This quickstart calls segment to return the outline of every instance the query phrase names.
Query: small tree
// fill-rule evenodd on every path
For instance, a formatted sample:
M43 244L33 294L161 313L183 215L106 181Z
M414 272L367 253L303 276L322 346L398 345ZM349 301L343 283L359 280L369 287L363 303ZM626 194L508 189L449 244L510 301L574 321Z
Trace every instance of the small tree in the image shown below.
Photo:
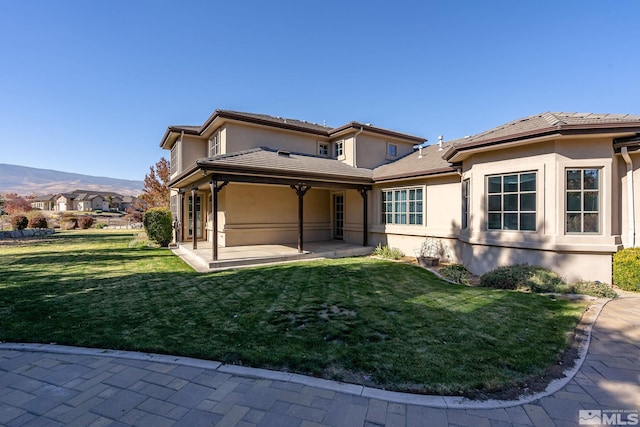
M171 242L172 236L172 217L169 209L156 207L157 208L152 208L145 212L143 219L143 224L149 238L157 242L160 246L165 247Z
M41 214L30 215L28 222L28 228L48 228L48 226L47 219Z
M93 222L93 217L85 215L77 217L77 224L78 228L82 229L86 229L90 228L94 221Z
M21 214L17 214L12 216L11 220L14 230L22 230L28 227L28 219L25 215Z
M170 192L168 186L170 171L169 162L163 157L155 165L150 167L149 173L145 176L143 194L139 197L147 204L148 208L160 207L169 208L169 200Z
M4 205L4 209L8 214L13 215L31 211L32 207L30 203L23 197L15 193L10 193L5 195Z

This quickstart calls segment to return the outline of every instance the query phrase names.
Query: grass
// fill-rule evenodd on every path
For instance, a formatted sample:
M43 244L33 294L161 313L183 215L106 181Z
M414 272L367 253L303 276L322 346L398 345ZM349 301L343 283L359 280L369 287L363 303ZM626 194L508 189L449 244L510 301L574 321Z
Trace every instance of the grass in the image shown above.
M0 247L0 340L18 342L38 342L155 352L219 360L223 362L290 371L397 390L444 394L468 394L478 390L488 392L520 384L558 361L585 306L576 303L535 294L455 285L440 280L423 268L371 258L353 258L315 261L205 274L197 274L168 250L135 244L137 232L85 231L60 232L50 238Z

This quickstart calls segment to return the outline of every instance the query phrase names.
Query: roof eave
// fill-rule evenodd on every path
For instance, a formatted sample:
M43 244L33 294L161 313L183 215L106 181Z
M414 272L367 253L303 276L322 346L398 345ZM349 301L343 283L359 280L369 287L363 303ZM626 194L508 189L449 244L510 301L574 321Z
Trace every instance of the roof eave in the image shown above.
M497 145L519 142L526 140L534 142L555 137L578 135L589 135L598 134L617 133L640 132L640 123L633 123L610 123L570 125L560 125L511 135L504 137L490 138L473 142L457 144L448 149L443 156L444 160L456 162L461 160L462 154Z
M402 133L357 122L352 122L330 130L328 134L332 137L337 137L343 134L349 133L349 132L362 130L368 132L398 139L407 140L415 144L422 144L428 140L425 138Z
M382 183L394 181L417 179L424 177L428 177L436 175L441 175L458 174L460 169L459 167L452 166L423 171L419 171L411 173L398 174L380 177L374 177L374 183Z

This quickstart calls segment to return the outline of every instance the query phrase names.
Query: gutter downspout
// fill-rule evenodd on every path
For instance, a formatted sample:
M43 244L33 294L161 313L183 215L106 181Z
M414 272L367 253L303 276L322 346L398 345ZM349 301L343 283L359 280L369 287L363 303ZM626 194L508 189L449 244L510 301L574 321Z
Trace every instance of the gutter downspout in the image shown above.
M629 235L628 240L628 247L635 247L635 207L633 177L633 163L630 156L629 156L627 147L621 147L621 154L627 166L627 192L628 214L628 231Z
M354 155L353 167L357 168L357 136L361 133L363 132L363 126L361 126L359 131L354 135L354 147L353 151Z

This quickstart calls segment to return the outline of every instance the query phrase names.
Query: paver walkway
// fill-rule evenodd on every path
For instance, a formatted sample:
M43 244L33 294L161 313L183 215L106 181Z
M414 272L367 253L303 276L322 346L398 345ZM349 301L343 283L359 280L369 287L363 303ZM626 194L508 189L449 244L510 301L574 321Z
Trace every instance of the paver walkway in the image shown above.
M381 393L374 390L282 373L261 371L190 359L52 346L23 346L0 343L0 424L8 426L214 426L272 426L276 427L363 426L371 427L382 426L579 426L579 410L592 411L581 415L600 415L605 423L632 421L640 409L640 297L627 296L607 303L595 324L587 357L576 375L557 392L514 407L493 402L463 402L459 399L434 397L430 400L410 395Z

